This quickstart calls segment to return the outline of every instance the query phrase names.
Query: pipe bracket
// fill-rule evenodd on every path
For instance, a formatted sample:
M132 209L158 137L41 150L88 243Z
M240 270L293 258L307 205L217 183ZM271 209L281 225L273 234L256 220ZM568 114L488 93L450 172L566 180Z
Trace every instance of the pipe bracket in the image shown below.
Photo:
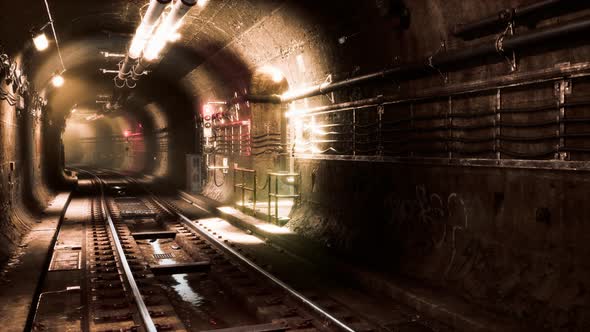
M444 40L441 42L439 47L435 53L431 55L427 58L427 62L428 66L438 72L439 75L442 79L445 85L446 84L448 83L448 75L447 73L443 73L439 68L435 66L434 62L434 58L439 54L443 52L446 52L446 44Z
M498 36L495 42L495 46L497 53L504 57L510 68L510 72L515 72L517 69L516 55L514 50L510 56L507 55L504 46L504 40L507 35L514 36L514 22L510 21L507 26L505 30Z

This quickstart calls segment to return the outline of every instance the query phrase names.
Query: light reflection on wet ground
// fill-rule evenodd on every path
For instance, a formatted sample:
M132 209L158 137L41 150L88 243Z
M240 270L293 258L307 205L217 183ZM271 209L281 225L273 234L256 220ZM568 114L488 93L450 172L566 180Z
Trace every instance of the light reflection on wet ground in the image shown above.
M178 284L172 287L181 297L185 302L191 303L194 307L199 307L204 304L205 299L200 295L193 290L189 283L187 274L177 274L172 276L178 283Z
M182 298L182 300L196 307L200 307L204 302L204 298L199 294L193 290L188 281L188 274L175 274L171 277L178 283L171 288ZM160 245L159 240L157 240L150 243L155 254L165 254ZM172 264L178 263L173 259L167 258L158 260L161 265Z
M217 282L209 278L208 273L192 273L190 274L181 274L161 276L156 277L161 280L163 289L168 293L168 297L172 301L175 311L180 317L188 331L197 331L226 328L233 326L253 325L259 323L256 317L240 304L236 302L233 296L225 291ZM137 240L143 253L150 265L162 265L193 262L193 258L184 251L175 240L169 239Z

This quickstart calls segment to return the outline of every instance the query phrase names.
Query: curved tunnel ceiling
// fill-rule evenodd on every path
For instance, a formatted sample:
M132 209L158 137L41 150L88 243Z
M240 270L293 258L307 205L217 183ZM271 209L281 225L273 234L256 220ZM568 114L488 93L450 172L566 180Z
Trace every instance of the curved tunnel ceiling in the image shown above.
M157 104L178 143L188 140L195 130L194 121L200 105L208 101L227 100L235 95L248 93L258 68L269 65L276 67L285 75L288 88L297 89L307 85L320 83L330 76L345 78L392 63L400 50L392 43L382 44L384 40L396 41L397 33L390 25L390 19L380 14L374 2L338 1L324 1L319 7L316 1L264 0L210 0L202 11L190 11L180 29L181 39L166 48L159 60L151 66L149 75L142 78L134 89L117 89L114 84L115 73L103 74L100 69L117 70L121 58L104 58L101 52L125 53L149 1L101 1L83 2L71 0L49 1L66 69L66 85L60 89L52 89L49 82L53 74L61 69L60 61L54 44L45 52L37 52L32 44L30 29L42 26L48 21L44 1L40 0L33 3L0 2L0 12L19 13L10 17L11 22L0 27L3 38L1 42L8 54L22 54L30 77L37 90L46 90L50 120L57 129L63 131L70 111L74 106L97 107L98 96L111 96L118 106L112 116L125 116L139 121L150 127L157 127L148 105ZM28 28L11 31L11 26L24 23ZM349 38L355 38L354 47L345 41Z
M99 1L85 2L67 0L65 1L49 1L65 63L68 70L67 76L95 83L112 83L113 75L99 73L99 69L117 69L118 59L106 59L98 52L125 53L127 45L139 23L141 12L145 10L148 1ZM179 80L225 46L232 40L278 6L281 1L210 1L205 10L198 15L189 14L185 19L181 32L182 38L166 54L159 65L152 67L153 71L144 85L155 84L160 86L166 84L178 84ZM14 22L2 25L2 47L10 54L33 52L29 30L43 26L48 20L43 2L26 3L10 1L0 3L0 11L4 13L19 13L11 17ZM52 74L60 69L54 46L48 51L34 54L32 64L33 80L39 91L46 85ZM28 28L12 30L11 26L23 24Z
M337 44L338 36L353 36L361 30L371 29L366 25L354 25L368 8L374 9L374 3L349 3L338 1L330 1L319 11L314 1L257 0L210 0L202 12L195 11L189 12L180 31L181 39L167 51L159 64L152 67L152 72L147 79L143 80L135 93L153 96L153 92L167 86L172 90L180 91L197 100L204 95L225 98L248 88L250 73L263 62L273 62L302 48L309 36L320 34L334 35L333 42ZM68 71L66 76L93 84L100 83L104 89L112 85L113 75L99 74L99 68L116 69L118 60L106 59L100 55L100 51L125 53L127 45L139 23L148 2L144 0L124 1L87 1L62 0L49 2ZM44 53L33 53L29 29L42 27L48 21L43 1L25 2L8 1L0 3L0 13L16 13L10 17L11 22L0 27L4 39L1 43L9 54L23 53L35 55L31 64L34 82L38 90L48 82L52 74L60 68L54 46ZM331 68L337 73L344 71L343 76L356 69L351 63L362 54L352 55L350 60L338 64L341 68ZM316 75L308 74L293 78L294 81L314 81L324 74L326 65L319 64ZM263 37L255 45L239 38L245 34L257 34ZM105 92L80 91L80 98L91 100L93 95ZM316 45L318 54L330 53L329 46ZM71 105L88 100L76 100L67 105L59 105L67 110ZM290 43L291 50L273 46ZM281 68L289 77L293 68ZM274 31L275 26L285 26L285 31ZM16 25L23 25L27 28L11 29ZM265 26L266 19L276 21ZM330 57L318 57L327 63ZM211 92L213 85L217 91Z

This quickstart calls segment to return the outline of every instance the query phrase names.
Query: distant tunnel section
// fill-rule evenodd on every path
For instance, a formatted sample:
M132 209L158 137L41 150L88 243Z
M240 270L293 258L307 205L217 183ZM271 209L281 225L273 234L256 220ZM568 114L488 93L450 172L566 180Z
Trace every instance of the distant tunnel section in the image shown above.
M65 166L84 166L110 168L139 172L145 169L148 164L148 154L143 124L135 118L122 116L106 117L91 110L75 109L77 111L67 120L63 136Z
M73 107L67 117L62 135L64 164L65 168L78 167L105 168L134 173L143 173L159 178L167 177L171 168L169 154L169 122L165 111L157 103L152 103L145 106L141 113L127 112L118 112L114 114L108 114L97 108L85 107Z

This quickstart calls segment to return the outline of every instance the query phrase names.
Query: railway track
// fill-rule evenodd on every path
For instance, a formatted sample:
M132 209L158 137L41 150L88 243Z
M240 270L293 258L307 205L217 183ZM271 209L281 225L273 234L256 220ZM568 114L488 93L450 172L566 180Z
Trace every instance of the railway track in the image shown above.
M94 175L93 183L99 190L99 197L92 200L92 222L87 234L88 244L87 250L90 254L88 264L88 284L89 296L86 300L89 305L91 320L88 320L88 331L131 331L140 330L149 332L162 331L185 331L181 321L173 314L174 310L167 301L165 295L154 283L156 282L145 259L138 248L128 228L122 221L120 214L116 214L117 209L105 196L105 185L99 176Z
M372 304L358 297L334 296L329 279L301 283L301 276L289 279L291 273L298 273L296 262L291 263L285 254L252 235L232 227L228 223L193 205L186 206L186 202L174 196L155 195L143 184L130 177L109 170L79 170L79 187L60 227L49 273L44 283L32 326L37 331L86 331L90 332L177 331L263 332L278 331L349 331L450 332L444 325L423 320L414 313L393 304L381 309L382 302ZM273 267L268 264L269 254L288 268L278 272L288 283L273 274ZM69 259L58 263L60 256ZM306 278L316 279L310 273ZM64 318L66 323L56 323Z
M83 331L201 331L205 330L238 331L375 331L381 330L334 303L313 295L299 293L258 265L239 248L200 222L187 217L174 205L148 191L133 179L111 172L79 170L79 174L88 177L95 194L90 200L91 219L86 228L86 254L85 283L82 292L87 309L83 315ZM211 324L196 324L179 309L177 303L167 290L174 287L174 280L169 277L180 273L199 275L200 280L212 284L211 288L227 294L242 313L238 314L223 312L213 315L198 310L192 313ZM244 317L249 319L234 319L236 323L213 324L217 321L223 321L226 315Z

